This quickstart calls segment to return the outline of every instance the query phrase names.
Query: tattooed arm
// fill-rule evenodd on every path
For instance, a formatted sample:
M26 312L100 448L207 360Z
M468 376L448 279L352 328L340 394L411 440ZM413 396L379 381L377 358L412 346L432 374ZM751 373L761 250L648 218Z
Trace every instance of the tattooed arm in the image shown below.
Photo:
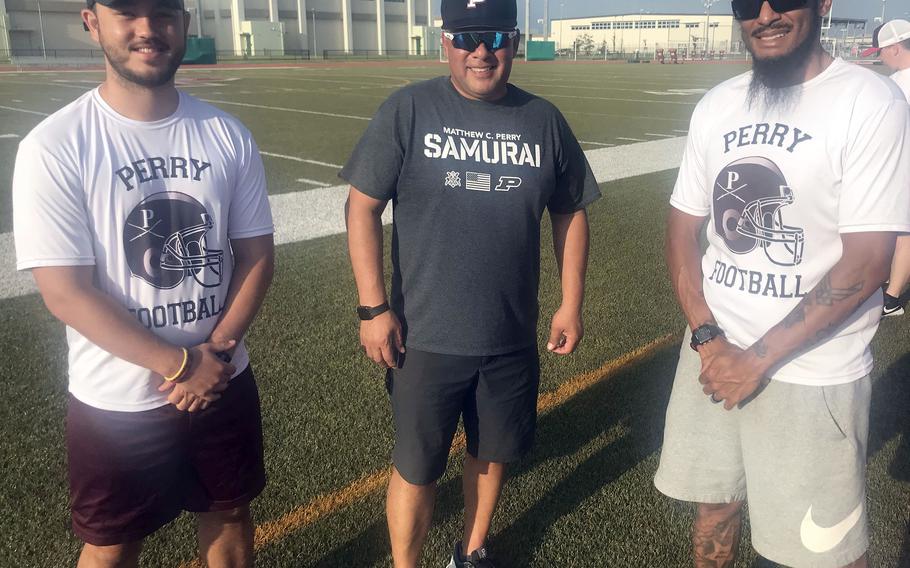
M844 233L841 237L843 245L843 256L820 281L782 321L773 327L750 348L732 357L718 356L703 365L702 381L705 392L725 401L725 407L729 409L751 395L763 384L767 383L766 376L769 370L792 355L826 340L875 292L888 277L896 236L894 232Z

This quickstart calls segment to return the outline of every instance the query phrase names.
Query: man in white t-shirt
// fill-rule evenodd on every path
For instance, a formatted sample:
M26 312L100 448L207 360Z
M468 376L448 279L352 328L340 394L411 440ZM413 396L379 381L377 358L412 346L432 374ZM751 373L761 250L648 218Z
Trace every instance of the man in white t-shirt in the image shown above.
M682 348L670 401L656 487L669 497L698 503L692 543L696 566L733 566L738 544L743 503L748 500L753 547L763 556L782 565L823 567L866 566L867 533L864 482L872 361L869 345L879 321L882 302L881 285L887 277L896 233L910 229L910 109L891 80L828 55L819 42L822 17L829 12L832 0L733 0L733 12L741 24L743 40L753 57L752 71L725 82L705 95L692 116L687 146L671 202L667 233L667 261L678 299L691 329ZM699 237L707 225L708 248L703 254Z
M885 66L894 72L890 77L900 87L906 98L910 101L910 22L898 19L890 21L877 28L873 34L873 46L863 52L863 56L877 55ZM895 316L904 314L904 308L900 300L901 295L910 279L910 235L900 235L897 240L890 276L884 299L883 316Z
M83 22L105 53L106 77L103 83L43 121L20 143L12 186L18 270L31 270L48 310L67 325L69 394L66 427L72 527L84 542L79 567L137 566L142 539L187 510L197 513L201 557L211 566L252 566L253 544L249 504L265 485L259 398L243 340L271 281L273 266L273 229L261 159L250 133L234 118L175 89L173 77L184 55L189 18L180 0L90 0L82 13Z

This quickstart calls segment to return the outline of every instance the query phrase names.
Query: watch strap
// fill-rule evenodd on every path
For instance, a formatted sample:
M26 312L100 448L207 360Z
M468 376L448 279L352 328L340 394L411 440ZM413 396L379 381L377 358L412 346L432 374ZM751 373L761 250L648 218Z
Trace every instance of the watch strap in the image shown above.
M716 325L708 323L697 327L692 332L690 346L692 349L697 351L699 347L721 336L725 336L724 331Z
M357 313L360 320L365 321L371 320L390 309L389 303L387 301L375 307L364 306L357 306Z

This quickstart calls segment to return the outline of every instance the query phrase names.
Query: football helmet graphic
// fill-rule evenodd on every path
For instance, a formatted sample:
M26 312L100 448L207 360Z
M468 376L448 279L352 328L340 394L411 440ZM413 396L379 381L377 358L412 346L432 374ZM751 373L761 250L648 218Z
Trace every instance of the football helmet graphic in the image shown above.
M721 171L715 182L712 199L715 231L724 241L729 249L736 254L748 254L759 246L773 263L784 266L798 265L802 260L804 245L804 232L802 228L785 225L781 209L794 202L793 192L780 170L774 162L762 157L749 157L732 162Z
M123 232L123 243L128 265L133 275L160 289L170 289L179 285L189 276L202 286L211 287L220 285L222 281L224 255L223 250L208 248L206 235L214 225L212 217L202 204L191 196L177 192L160 192L150 196L138 204L127 216Z

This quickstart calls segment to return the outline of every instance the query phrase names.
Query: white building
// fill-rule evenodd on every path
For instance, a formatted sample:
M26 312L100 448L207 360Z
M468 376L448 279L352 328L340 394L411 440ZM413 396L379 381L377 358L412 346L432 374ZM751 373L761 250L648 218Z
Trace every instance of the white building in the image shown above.
M350 51L359 50L405 52L414 54L439 50L439 31L428 26L428 14L432 11L431 0L185 0L191 18L190 35L215 38L216 50L223 52L246 53L252 42L290 51L309 49L315 56L326 50ZM0 0L0 58L9 52L35 55L45 49L54 56L66 56L68 50L91 49L97 47L83 29L79 13L85 5L84 0Z
M549 29L550 39L555 41L559 50L574 50L576 41L593 38L594 50L598 53L616 53L652 52L658 49L675 49L691 54L700 54L707 48L708 52L742 53L741 28L732 15L680 14L658 14L637 13L629 14L551 20Z

